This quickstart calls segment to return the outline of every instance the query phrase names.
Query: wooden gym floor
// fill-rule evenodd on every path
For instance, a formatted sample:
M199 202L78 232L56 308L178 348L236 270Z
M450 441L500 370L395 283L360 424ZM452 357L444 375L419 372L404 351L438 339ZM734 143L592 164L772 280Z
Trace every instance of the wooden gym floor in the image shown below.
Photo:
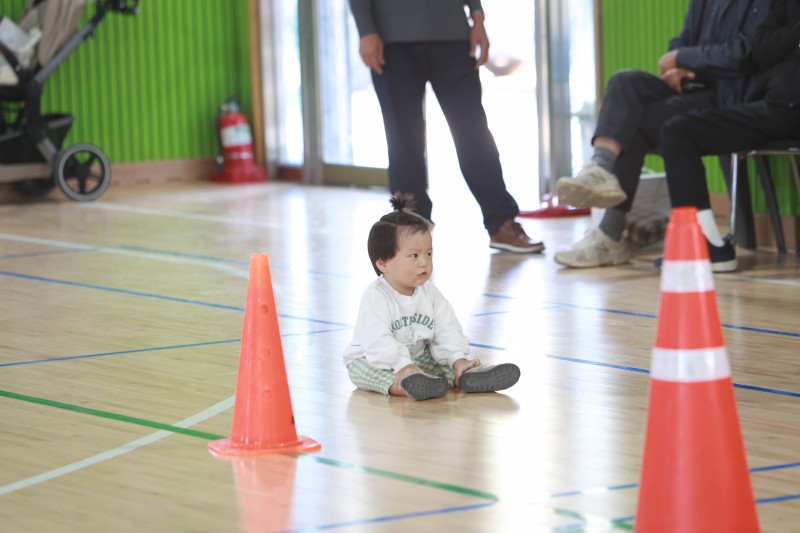
M448 193L435 200L435 281L455 308L476 355L487 363L509 361L522 367L521 382L504 393L468 395L452 391L443 399L420 402L353 390L340 356L349 340L362 290L374 277L365 249L370 224L390 209L386 191L302 186L282 183L221 186L203 184L110 191L93 203L46 201L0 206L0 515L3 532L272 532L276 531L431 532L600 531L633 529L649 384L648 371L657 318L659 274L650 267L658 248L639 253L628 266L589 270L564 270L553 262L553 253L581 237L590 218L520 219L530 234L543 237L548 248L542 257L490 252L477 208L467 193ZM800 259L760 252L741 257L741 271L713 277L759 517L764 532L800 532ZM234 460L215 458L207 451L208 442L230 435L250 254L268 253L289 386L298 432L322 443L321 452L298 457L283 455Z

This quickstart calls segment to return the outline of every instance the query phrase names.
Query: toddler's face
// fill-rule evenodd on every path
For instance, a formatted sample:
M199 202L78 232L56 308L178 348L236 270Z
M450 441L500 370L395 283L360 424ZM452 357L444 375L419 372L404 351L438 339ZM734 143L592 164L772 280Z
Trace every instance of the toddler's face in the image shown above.
M422 285L430 278L433 266L432 261L432 237L430 232L424 231L413 234L405 232L398 235L398 250L392 259L384 261L378 261L378 266L387 282L397 291L406 295L412 295L416 287Z

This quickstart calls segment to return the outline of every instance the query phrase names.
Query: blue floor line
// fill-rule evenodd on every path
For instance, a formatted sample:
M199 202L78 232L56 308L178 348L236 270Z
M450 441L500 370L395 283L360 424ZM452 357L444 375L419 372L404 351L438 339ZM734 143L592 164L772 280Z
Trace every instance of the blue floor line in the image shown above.
M70 360L83 359L108 356L150 352L166 350L190 348L229 343L238 343L241 339L234 339L179 345L156 347L109 352L53 358L7 363L1 363L0 367L6 367L26 365Z
M194 300L171 297L98 285L75 282L5 271L0 271L0 275L72 286L102 290L124 294L184 303L234 310L243 311L242 307L229 306ZM644 318L656 319L657 315L602 308L598 308L558 302L541 302L546 305L596 311L607 313ZM721 324L722 328L735 330L800 338L800 333L725 324ZM485 293L484 296L496 298L515 299L512 297ZM338 325L343 325L330 322L320 322Z
M244 311L242 307L231 306L200 301L159 295L110 287L79 282L75 282L18 273L5 271L0 271L0 275L36 281L40 281L57 284L82 288L86 288L122 294L163 300L224 309L240 311Z
M549 494L548 499L556 499L568 497L583 496L589 496L613 491L628 490L638 488L638 483L622 484L602 487L592 487L587 489L567 491ZM751 468L748 470L751 474L756 473L797 468L800 467L800 462L791 462L782 464ZM789 495L778 498L794 499L798 498L798 495ZM763 499L764 502L774 499ZM760 502L763 500L757 500Z
M549 354L544 354L547 358L577 363L603 367L640 373L649 374L647 369L588 360ZM793 397L800 397L800 393L796 392L764 387L734 383L733 386L737 388Z
M634 312L604 308L586 306L557 302L542 302L548 305L583 310L600 311L606 313L642 318L658 319L657 315L646 313ZM740 326L728 324L721 324L722 328L727 329L751 332L762 333L800 338L800 333L744 326Z
M250 263L249 259L237 259L221 258L210 256L159 249L128 245L121 245L114 247L108 247L112 249L119 249L136 251L140 251L153 254L158 254L204 260L212 262L221 262L248 266ZM343 275L329 272L314 270L308 270L307 273L320 276L348 279L355 279L355 277L350 275ZM277 265L270 263L270 269L286 271L296 270L292 267Z
M97 249L70 249L66 250L61 249L57 250L32 252L8 254L0 255L0 260L11 259L15 259L36 257L60 255L89 252L93 252Z

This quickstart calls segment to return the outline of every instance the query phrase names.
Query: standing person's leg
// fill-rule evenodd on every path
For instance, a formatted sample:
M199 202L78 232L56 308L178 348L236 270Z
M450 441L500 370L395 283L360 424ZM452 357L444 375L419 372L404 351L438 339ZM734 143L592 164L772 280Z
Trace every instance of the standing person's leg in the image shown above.
M497 147L488 125L488 121L482 103L482 90L479 73L475 66L475 61L469 54L469 43L465 41L427 43L431 84L449 127L454 143L461 171L472 194L481 208L484 225L491 238L490 247L522 253L539 253L545 248L542 243L528 238L521 226L513 220L519 213L518 204L507 190Z
M425 124L423 105L428 73L423 51L424 45L413 43L390 43L385 45L384 54L385 62L383 75L372 72L373 83L382 112L388 147L388 163L389 185L391 193L404 192L413 194L416 201L416 211L422 216L431 220L432 204L428 192L428 178L427 174Z

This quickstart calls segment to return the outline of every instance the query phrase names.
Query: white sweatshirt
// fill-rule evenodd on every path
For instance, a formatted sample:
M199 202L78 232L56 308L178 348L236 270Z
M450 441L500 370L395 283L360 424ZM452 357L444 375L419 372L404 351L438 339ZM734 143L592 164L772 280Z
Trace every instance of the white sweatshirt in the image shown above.
M441 364L450 367L459 358L469 359L469 340L464 334L451 305L430 280L417 288L412 296L403 295L394 290L381 275L367 287L362 298L353 337L343 356L345 365L364 356L374 368L398 371L424 352L425 346L429 344L432 357Z

